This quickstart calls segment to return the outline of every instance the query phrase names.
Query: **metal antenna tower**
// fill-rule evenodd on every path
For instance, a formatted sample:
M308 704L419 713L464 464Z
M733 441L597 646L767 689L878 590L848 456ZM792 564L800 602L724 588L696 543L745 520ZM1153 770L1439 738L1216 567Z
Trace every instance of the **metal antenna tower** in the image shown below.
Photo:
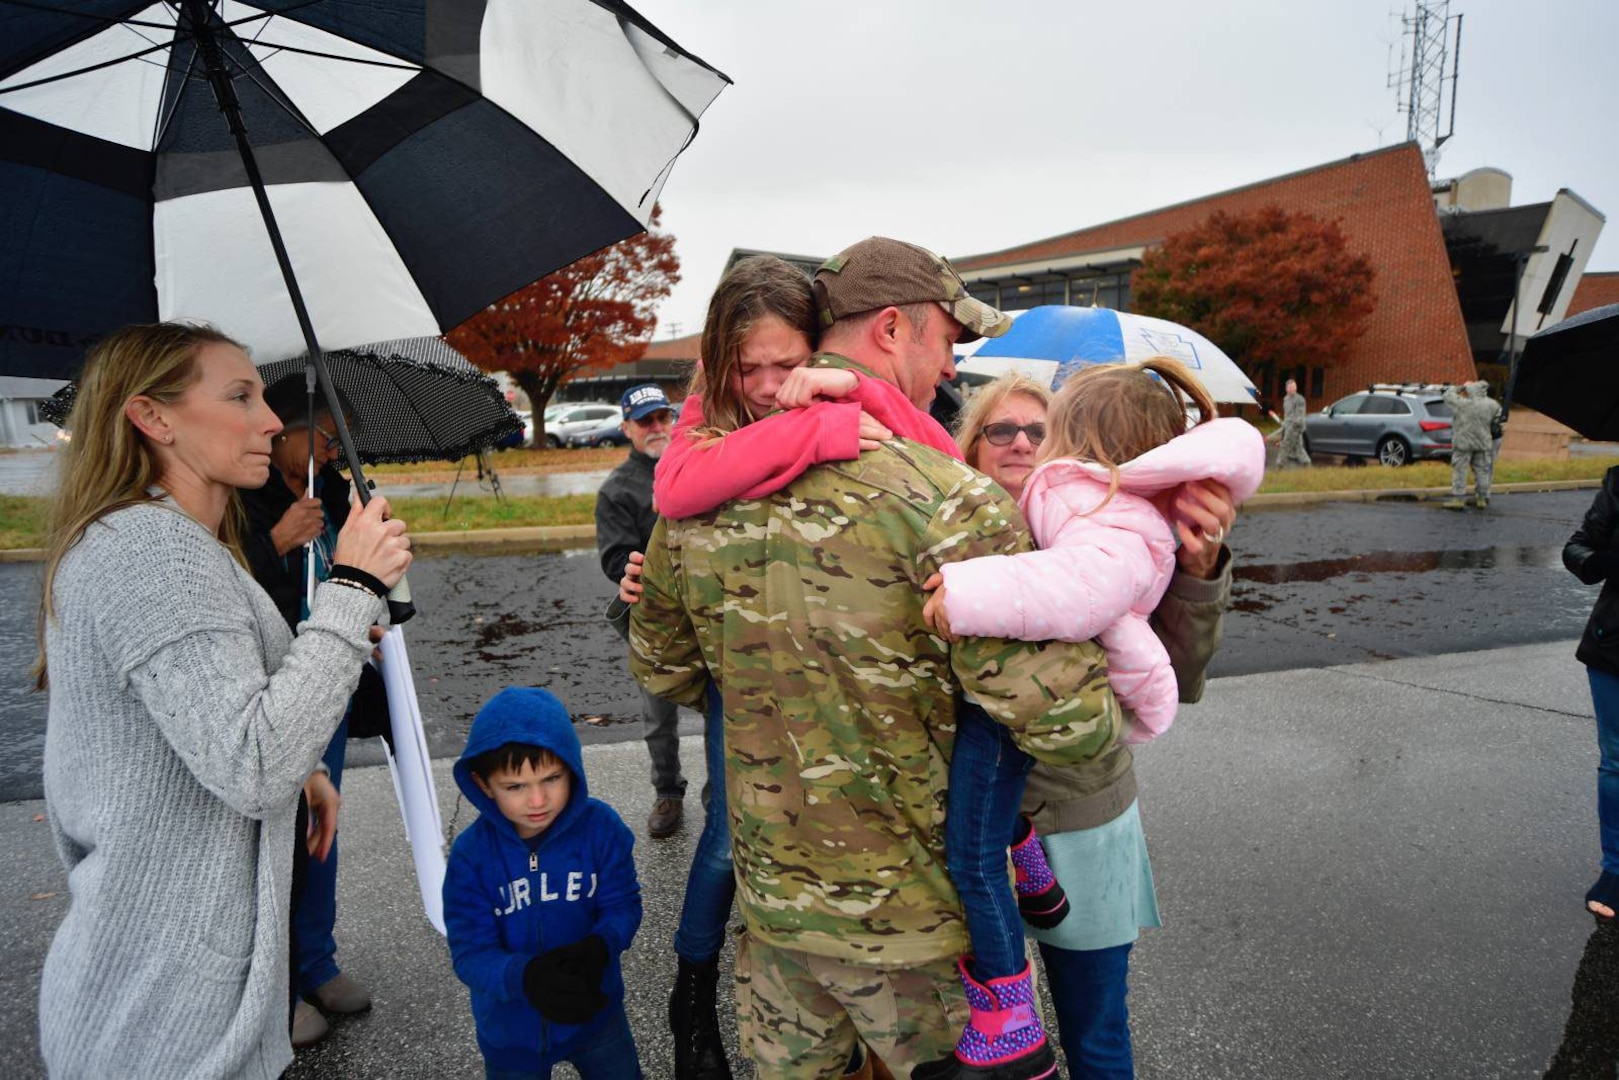
M1422 147L1430 178L1435 174L1440 148L1454 133L1456 87L1459 68L1460 40L1462 15L1449 16L1449 0L1415 0L1413 14L1401 15L1402 35L1408 43L1402 49L1399 68L1391 71L1387 85L1396 91L1398 111L1407 117L1407 138ZM1451 61L1450 75L1444 74L1447 58Z

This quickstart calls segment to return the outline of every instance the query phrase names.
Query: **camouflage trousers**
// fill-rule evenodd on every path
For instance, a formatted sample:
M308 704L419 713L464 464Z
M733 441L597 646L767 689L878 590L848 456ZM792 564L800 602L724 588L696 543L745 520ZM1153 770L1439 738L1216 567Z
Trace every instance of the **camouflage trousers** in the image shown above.
M1493 472L1493 452L1489 450L1463 451L1454 450L1451 457L1452 473L1452 498L1461 499L1466 493L1467 472L1470 467L1473 473L1476 497L1487 500L1490 495Z
M745 933L739 940L735 964L735 993L741 1049L755 1064L759 1080L833 1080L843 1075L858 1035L898 1076L908 1076L918 1065L950 1054L970 1014L953 957L906 969L882 969L768 945Z
M1276 463L1278 468L1286 469L1297 465L1308 467L1312 465L1312 461L1304 446L1304 429L1302 424L1292 424L1284 423L1281 429L1281 434Z

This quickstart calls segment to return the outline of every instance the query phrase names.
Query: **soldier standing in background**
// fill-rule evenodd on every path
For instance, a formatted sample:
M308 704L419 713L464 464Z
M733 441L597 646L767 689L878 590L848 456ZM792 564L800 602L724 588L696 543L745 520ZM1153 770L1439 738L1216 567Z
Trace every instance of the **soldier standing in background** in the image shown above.
M611 473L600 490L595 509L597 544L603 572L617 588L631 553L644 551L658 519L652 502L655 463L669 444L674 416L668 397L656 383L632 387L621 397L622 427L633 447L627 460ZM656 840L672 836L681 824L686 783L680 768L677 706L642 690L644 735L651 760L651 776L656 799L647 823L649 836ZM627 635L628 619L609 617L616 629Z
M1280 443L1277 456L1277 467L1283 469L1298 465L1309 467L1313 463L1305 447L1304 440L1307 405L1304 397L1298 393L1297 383L1293 378L1285 381L1285 392Z
M1451 498L1443 504L1447 509L1464 510L1465 505L1467 470L1472 469L1475 488L1475 505L1482 510L1488 507L1493 472L1494 444L1492 425L1501 412L1500 405L1488 396L1488 383L1481 380L1468 383L1460 388L1447 386L1443 398L1452 408L1453 448L1451 457L1452 473Z
M853 460L813 466L775 494L733 502L708 515L659 523L646 554L643 598L631 617L631 669L652 693L696 705L712 678L723 692L729 805L739 908L747 925L735 961L741 1045L765 1075L790 1080L839 1074L861 1036L899 1076L951 1053L969 1011L955 963L967 944L960 902L944 868L944 816L958 687L999 721L1045 741L1073 765L1109 749L1120 721L1099 645L966 639L951 646L926 630L923 584L942 561L1030 550L1029 536L1009 495L961 462L916 442L895 438ZM824 335L812 364L855 370L899 397L898 408L921 423L939 382L953 374L953 344L1003 332L1011 320L972 298L945 260L913 245L872 237L826 262L814 282Z

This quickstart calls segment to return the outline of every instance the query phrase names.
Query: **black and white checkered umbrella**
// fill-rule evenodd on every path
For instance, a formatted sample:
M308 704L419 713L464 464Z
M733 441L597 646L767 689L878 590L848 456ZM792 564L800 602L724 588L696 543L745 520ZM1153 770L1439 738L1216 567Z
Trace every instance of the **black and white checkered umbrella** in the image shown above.
M644 227L670 169L727 78L675 44L623 2L594 0L0 0L0 374L72 378L88 343L123 324L187 317L211 321L268 360L305 353L311 337L324 349L441 333L503 295ZM287 266L281 267L259 202L261 192L284 241ZM310 335L294 316L291 283L306 297Z
M497 383L440 338L417 338L325 353L334 385L353 410L355 443L363 462L409 462L427 460L456 460L522 435L523 424L505 398ZM305 358L299 357L260 365L260 373L270 391L290 380L301 389L305 376Z
M335 388L354 421L353 436L363 463L456 460L502 444L523 432L523 423L506 400L498 384L440 338L416 338L324 353ZM259 365L268 397L275 401L297 400L296 419L302 419L307 357L300 356ZM70 383L40 405L40 415L65 428L76 398L77 384Z

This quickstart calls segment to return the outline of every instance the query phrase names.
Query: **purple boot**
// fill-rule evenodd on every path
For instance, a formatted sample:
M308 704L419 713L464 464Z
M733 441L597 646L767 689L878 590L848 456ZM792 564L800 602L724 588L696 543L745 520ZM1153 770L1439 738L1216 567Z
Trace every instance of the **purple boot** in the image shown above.
M1058 1076L1056 1058L1048 1042L1034 996L1031 971L1027 963L1021 973L981 983L972 976L966 959L957 963L972 1015L952 1056L919 1067L913 1074L914 1080L1047 1080Z
M1049 929L1058 925L1069 913L1070 905L1065 893L1048 864L1043 847L1027 815L1021 815L1010 851L1015 871L1015 887L1019 912L1025 921L1037 929Z

